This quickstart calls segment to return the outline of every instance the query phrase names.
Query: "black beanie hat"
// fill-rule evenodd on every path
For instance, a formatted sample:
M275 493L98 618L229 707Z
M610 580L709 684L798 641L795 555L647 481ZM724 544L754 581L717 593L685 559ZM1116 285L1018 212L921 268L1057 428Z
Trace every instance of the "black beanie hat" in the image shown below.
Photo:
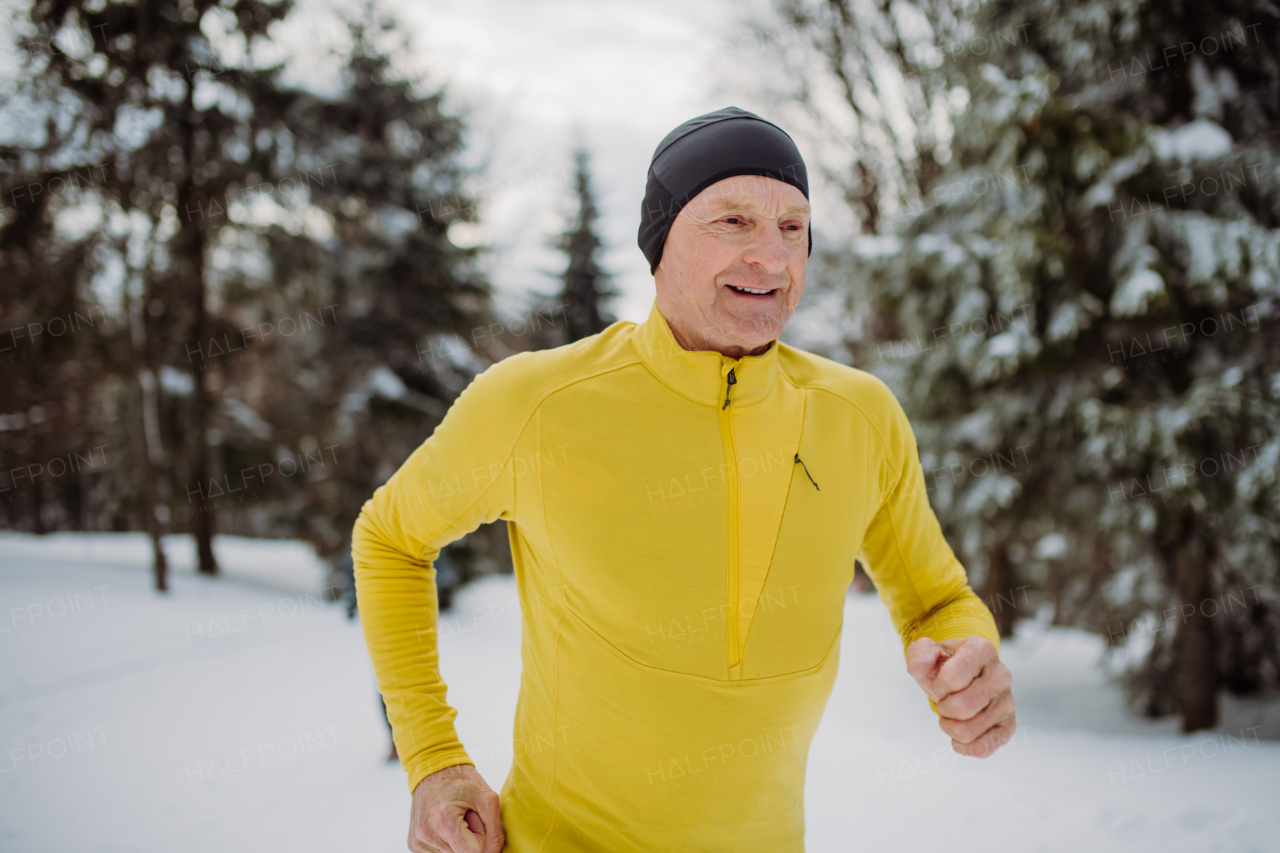
M797 187L808 200L807 170L798 149L790 136L771 122L737 107L728 107L685 121L665 137L655 151L649 167L637 243L649 261L652 274L659 265L666 237L680 210L700 192L718 181L737 175L758 175L776 179ZM812 249L812 236L810 231L809 253Z

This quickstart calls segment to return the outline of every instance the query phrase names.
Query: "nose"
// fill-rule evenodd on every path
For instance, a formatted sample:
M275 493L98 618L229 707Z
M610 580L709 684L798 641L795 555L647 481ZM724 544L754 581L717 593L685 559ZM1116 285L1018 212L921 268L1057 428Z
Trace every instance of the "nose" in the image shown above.
M788 248L776 223L767 221L758 231L752 243L743 256L744 262L761 266L766 273L776 275L786 269L789 259Z

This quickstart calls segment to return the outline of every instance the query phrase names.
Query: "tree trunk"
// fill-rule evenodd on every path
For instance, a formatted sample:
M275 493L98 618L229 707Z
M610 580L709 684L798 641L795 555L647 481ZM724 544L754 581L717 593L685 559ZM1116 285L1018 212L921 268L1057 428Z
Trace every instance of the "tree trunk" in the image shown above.
M157 488L157 470L163 470L164 456L160 423L160 389L151 358L143 307L147 300L149 288L143 288L137 295L131 294L128 282L124 290L125 313L128 318L132 351L137 367L136 377L138 389L140 438L141 451L138 455L141 465L142 523L152 543L153 555L153 574L156 591L168 591L167 579L168 565L162 542L163 531L158 513Z
M199 117L193 105L193 88L188 87L185 105L185 154L186 174L178 193L180 236L175 239L187 281L191 319L187 346L202 346L208 337L204 254L207 240L206 195L198 186L197 171L203 168L196 138ZM189 449L189 470L198 485L193 508L193 532L196 544L198 572L207 575L217 575L218 569L212 547L214 532L213 506L205 492L210 480L208 429L211 401L202 357L201 369L194 372L194 379L191 445Z
M44 496L43 481L37 476L31 480L31 492L32 496L31 507L33 522L33 532L38 535L46 535L49 531L46 526L43 510L44 502Z
M162 592L168 592L167 577L168 566L166 556L164 552L161 538L158 528L158 520L151 524L149 532L152 540L153 550L153 574L156 590Z
M163 465L163 450L160 444L160 432L158 422L158 383L153 372L147 368L139 369L138 375L141 397L143 454L142 471L143 525L151 540L153 551L153 573L156 591L167 591L167 560L162 544L161 520L158 516L159 504L157 499L156 470Z
M1208 604L1213 598L1210 563L1192 534L1183 539L1174 554L1175 582L1180 611L1177 639L1177 664L1183 733L1214 727L1218 723L1216 653L1216 640L1210 615L1205 615Z
M168 567L166 554L163 549L161 522L157 515L159 507L155 497L155 467L147 463L144 474L145 526L152 543L153 555L153 574L156 591L168 592L167 577Z
M1012 637L1017 617L1016 580L1012 564L1008 556L1007 544L1002 540L993 550L981 597L985 600L992 612L1000 637L1005 638Z
M213 507L204 488L211 481L207 432L210 403L208 390L205 384L205 370L197 371L195 378L193 415L194 427L191 469L200 488L195 498L194 533L197 547L198 569L201 574L216 575L218 570L212 547L214 532ZM196 307L197 318L193 323L193 338L203 342L205 329L204 289L201 285L198 296L199 301Z

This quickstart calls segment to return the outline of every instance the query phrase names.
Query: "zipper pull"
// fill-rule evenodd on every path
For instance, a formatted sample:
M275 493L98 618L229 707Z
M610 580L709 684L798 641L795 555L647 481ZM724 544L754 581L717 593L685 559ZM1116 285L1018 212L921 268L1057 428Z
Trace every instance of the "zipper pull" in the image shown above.
M816 490L820 491L820 488L809 472L807 466L799 456L797 451L795 455L795 462L801 465L807 477L814 486Z
M726 398L721 410L726 409L730 402L730 393L732 386L736 384L736 378L734 369L731 369L727 375Z

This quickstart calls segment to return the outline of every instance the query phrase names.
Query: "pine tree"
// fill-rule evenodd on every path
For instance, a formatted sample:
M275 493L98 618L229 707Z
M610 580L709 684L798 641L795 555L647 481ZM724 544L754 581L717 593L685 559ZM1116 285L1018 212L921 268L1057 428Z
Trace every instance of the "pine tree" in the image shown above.
M141 359L137 375L145 398L154 398L159 364L177 362L194 348L203 362L215 323L210 315L210 230L225 215L229 193L272 173L278 153L274 145L254 144L281 127L280 67L230 71L221 64L204 27L206 22L248 45L288 14L292 4L243 0L233 10L208 0L150 5L108 4L85 0L61 4L35 2L30 11L31 32L21 41L31 59L30 96L50 118L40 160L48 172L58 161L90 155L107 161L99 201L102 217L122 217L137 254L153 259L144 268L132 269L126 285L148 309L133 336ZM184 461L180 479L194 499L191 517L200 573L218 572L212 548L215 506L206 491L213 478L210 427L217 405L205 371L194 371L180 435ZM151 446L141 461L149 484L165 454ZM137 139L130 116L150 116L154 124ZM75 34L80 50L52 49L64 32ZM157 585L163 587L162 554L157 546ZM141 508L143 517L150 519L155 505Z
M1280 381L1280 230L1280 159L1277 155L1280 20L1265 3L1001 2L980 5L960 49L949 50L930 77L958 103L944 165L913 208L890 223L898 235L864 237L818 266L833 291L854 280L845 356L889 379L913 419L934 507L999 619L1049 605L1056 623L1082 625L1102 634L1128 668L1126 682L1135 707L1150 715L1179 712L1186 732L1215 725L1220 687L1249 693L1280 682Z
M346 21L345 38L306 46L318 51L344 40L351 48L336 52L337 95L284 84L282 64L257 61L272 45L267 29L287 15L290 4L103 4L90 0L68 6L35 5L25 42L29 57L23 89L43 138L0 148L0 177L6 189L46 185L79 169L94 178L65 193L24 198L1 228L0 287L29 322L73 311L99 319L91 331L42 344L28 367L0 378L0 411L47 411L55 426L0 435L0 454L23 463L108 438L121 455L81 500L70 478L36 494L35 508L7 508L13 526L141 528L153 533L158 587L164 588L162 533L172 495L174 524L196 532L202 571L213 571L212 514L230 533L306 537L325 556L341 551L360 505L425 437L475 369L474 362L440 344L490 320L488 287L474 270L474 253L449 243L448 226L475 216L475 204L462 189L463 123L444 109L444 93L406 75L407 52L395 21L368 5ZM104 227L64 236L56 225L68 214L99 214ZM117 300L97 306L95 282L118 280ZM75 34L82 49L48 50L49 39ZM76 500L95 511L70 520L62 508ZM47 434L48 451L32 442Z
M615 320L603 307L605 301L618 294L611 288L609 275L603 271L597 257L603 244L595 229L599 213L590 179L589 154L580 148L574 155L575 167L574 185L578 209L571 227L560 236L558 247L569 257L567 266L561 277L562 287L558 296L566 319L565 339L568 343L602 331Z
M298 306L335 306L328 316L333 323L277 342L264 356L267 381L245 382L241 397L274 428L270 440L242 433L250 457L260 458L275 446L332 450L309 483L278 477L266 486L268 505L243 512L241 522L254 535L296 535L313 543L319 553L337 559L349 549L349 532L365 500L431 432L454 398L483 366L469 347L473 329L486 327L493 320L489 287L476 268L477 248L456 248L447 237L450 225L477 218L477 202L463 188L468 174L458 161L464 145L464 124L445 109L445 93L404 71L409 55L395 19L369 6L348 22L351 47L336 96L298 95L285 117L296 157L335 166L309 188L309 202L331 225L333 236L319 241L306 231L272 227L260 235L270 277L246 276L238 283L234 310L241 325L276 321ZM460 558L458 567L465 580L471 564Z

